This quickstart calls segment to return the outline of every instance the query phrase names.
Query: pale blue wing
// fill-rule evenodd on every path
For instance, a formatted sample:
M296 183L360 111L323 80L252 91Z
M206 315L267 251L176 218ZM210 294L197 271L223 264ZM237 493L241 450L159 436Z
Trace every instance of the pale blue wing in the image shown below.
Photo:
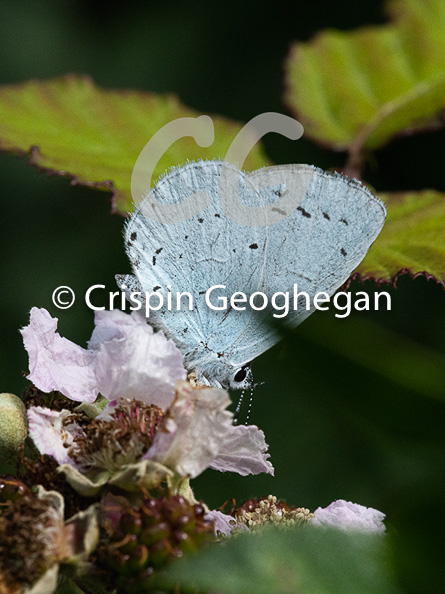
M283 220L269 227L265 253L260 260L266 262L262 281L266 294L271 295L279 291L292 291L295 282L299 292L307 292L312 303L315 294L321 292L331 295L344 284L361 261L378 235L385 221L386 210L382 202L359 182L338 174L331 174L309 165L285 165L258 170L249 176L255 183L255 177L261 175L263 183L269 177L272 184L285 169L287 182L292 184L292 176L298 184L298 178L309 171L312 177L303 200L293 212ZM257 342L258 329L253 323L244 329L243 334L234 342L229 356L235 365L257 356L268 348L267 342ZM291 309L285 319L287 324L296 325L302 322L315 308L305 309L305 298L298 299L298 310Z
M155 222L147 218L140 208L136 210L126 227L125 236L126 248L140 286L147 292L160 291L165 295L167 286L171 286L173 293L189 291L194 297L194 310L169 311L165 309L153 315L152 321L169 335L174 337L183 350L199 349L201 357L208 350L222 353L229 349L242 333L245 325L250 324L251 316L241 312L213 311L208 308L204 300L204 293L213 285L225 285L226 289L220 294L230 295L236 291L254 292L261 287L264 274L267 230L239 226L226 216L221 206L218 193L221 162L209 161L189 164L170 172L158 182L153 192L157 201L166 204L180 202L197 191L206 190L211 200L208 207L190 220L172 224ZM256 204L269 198L261 198L248 181L244 174L240 174L240 193L246 204Z
M249 362L276 342L276 337L270 325L264 323L265 315L250 311L244 313L232 310L217 312L210 310L204 302L204 294L212 285L227 285L223 293L228 296L239 290L249 295L259 290L269 296L278 291L291 291L295 283L312 298L317 292L324 291L330 295L344 283L365 255L383 225L385 213L383 204L358 182L305 165L289 165L261 169L248 176L240 173L240 196L245 205L256 206L273 203L285 190L287 185L301 186L301 179L308 180L300 204L283 219L269 226L258 227L239 224L227 216L222 207L219 193L220 161L210 161L187 164L170 172L158 182L153 192L157 201L166 204L180 202L196 192L207 191L211 203L200 213L189 220L176 223L156 223L145 216L142 209L137 209L127 225L125 235L127 250L137 278L128 282L148 292L161 291L165 294L167 286L171 286L173 292L191 292L195 301L193 310L169 311L164 309L151 317L152 322L176 340L189 359L205 361L208 354L221 353L232 365L242 365ZM311 312L300 307L297 311L290 311L287 321L292 324L299 324ZM259 192L254 187L259 182L266 187ZM286 184L280 181L285 176Z

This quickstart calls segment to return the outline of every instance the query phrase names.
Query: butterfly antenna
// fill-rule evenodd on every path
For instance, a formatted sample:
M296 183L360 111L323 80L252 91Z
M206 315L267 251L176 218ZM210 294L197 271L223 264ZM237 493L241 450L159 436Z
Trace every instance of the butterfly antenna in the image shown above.
M249 420L250 415L253 401L253 397L254 389L253 386L250 390L250 395L247 413L246 422L245 420L245 425L247 425Z
M235 425L238 423L239 417L240 412L244 397L245 393L245 392L244 388L241 392L241 395L238 402L234 415L233 424Z

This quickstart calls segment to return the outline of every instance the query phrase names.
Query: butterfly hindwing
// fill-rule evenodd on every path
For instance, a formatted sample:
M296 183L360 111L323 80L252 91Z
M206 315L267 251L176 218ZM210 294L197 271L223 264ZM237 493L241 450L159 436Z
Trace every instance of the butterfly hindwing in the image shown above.
M189 312L185 298L180 311L163 309L153 313L152 321L177 341L184 352L193 351L198 358L206 352L223 353L234 365L241 365L253 359L272 345L278 339L265 318L274 312L260 314L248 308L244 313L229 307L222 311L212 311L205 302L205 294L213 285L225 285L225 289L213 290L212 303L219 305L218 296L229 296L240 291L248 295L260 291L270 297L277 292L292 292L295 283L299 292L306 292L312 304L315 293L322 292L331 295L344 283L363 258L380 231L386 215L384 205L358 182L336 174L330 174L310 165L289 165L264 168L250 174L240 173L239 194L243 205L255 207L271 204L286 192L286 186L299 188L301 196L293 209L288 206L281 219L269 225L258 226L239 223L224 211L219 191L222 161L200 161L172 170L160 180L151 193L160 204L175 204L198 192L206 192L208 204L203 211L184 221L165 223L151 220L144 213L144 203L137 209L127 225L125 235L127 251L136 276L134 284L146 292L161 291L165 297L168 285L173 292L189 292L193 297L193 309ZM310 314L302 297L295 312L292 300L285 321L295 326Z
M139 283L145 292L160 291L166 297L166 289L169 285L173 293L190 292L193 297L193 311L187 309L188 300L183 298L181 312L164 309L154 314L157 324L180 342L191 348L205 344L207 348L223 352L228 349L242 333L243 327L252 316L251 312L214 311L208 307L205 301L205 294L210 287L223 284L226 289L215 289L211 295L211 302L217 306L221 305L218 297L229 296L237 291L254 292L262 284L265 262L266 238L263 231L254 227L246 228L235 223L225 215L218 196L220 162L209 161L189 164L170 173L159 181L153 192L158 202L165 203L183 199L198 191L205 190L211 199L207 209L188 220L172 224L153 221L144 216L143 209L138 209L127 224L125 235L127 251ZM247 202L255 203L259 197L243 173L241 193ZM235 323L233 313L239 314Z

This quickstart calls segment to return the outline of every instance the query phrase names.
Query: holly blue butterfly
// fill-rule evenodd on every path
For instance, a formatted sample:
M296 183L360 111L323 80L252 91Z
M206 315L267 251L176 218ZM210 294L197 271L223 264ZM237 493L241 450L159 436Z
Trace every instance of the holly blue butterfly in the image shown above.
M332 295L348 278L364 257L383 226L386 214L385 205L358 181L308 165L288 165L263 168L248 174L223 161L198 161L175 168L166 173L146 195L126 225L124 242L135 275L117 275L116 280L128 297L135 292L167 292L167 286L178 292L190 292L194 297L192 309L170 310L165 307L150 314L149 322L173 339L183 354L186 367L196 373L197 380L206 384L238 389L252 386L250 362L277 342L279 336L270 322L272 311L238 311L230 307L222 311L214 311L205 303L205 294L213 285L224 285L214 293L230 295L240 290L248 295L259 291L268 296L292 290L294 284L298 284L298 293L305 292L312 298L320 291ZM156 205L186 205L191 195L188 216L176 217L174 209L169 219L156 219ZM236 177L237 203L229 213L227 191L222 178L227 173ZM302 322L315 308L307 310L299 299L299 308L289 311L286 322L294 326Z

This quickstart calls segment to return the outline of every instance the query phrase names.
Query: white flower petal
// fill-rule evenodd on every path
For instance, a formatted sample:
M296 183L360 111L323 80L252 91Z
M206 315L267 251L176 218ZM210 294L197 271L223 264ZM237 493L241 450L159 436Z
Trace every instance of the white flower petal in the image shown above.
M265 441L264 433L255 426L238 425L240 426L232 426L229 432L227 433L219 453L210 466L214 470L236 472L243 476L250 474L268 473L274 475L274 469L272 465L268 460L270 456L266 453L268 447Z
M60 564L56 563L49 568L32 586L25 586L22 594L51 594L56 591L58 582L59 569L59 565Z
M166 410L172 401L177 380L185 379L186 374L181 353L172 340L167 340L162 332L155 333L152 328L142 316L134 312L130 316L120 310L97 312L95 318L96 327L89 343L89 348L96 351L96 376L100 393L111 400L119 397L134 398L150 404L155 404Z
M215 388L195 389L185 381L179 383L175 399L167 413L166 419L159 429L150 448L144 458L155 460L174 470L182 476L193 478L197 476L208 467L220 451L227 434L231 431L233 414L225 410L230 401L227 391Z
M337 500L332 503L326 508L319 507L314 513L314 517L311 524L318 526L329 526L341 529L345 531L356 530L370 532L385 532L385 527L383 523L385 514L373 508L369 508L361 505L343 500Z
M215 536L218 536L218 532L226 536L230 536L231 532L237 525L235 519L231 516L223 513L217 510L211 510L206 514L205 519L214 522L214 526ZM247 530L247 526L239 524L241 526Z
M67 425L63 423L71 413L67 410L57 411L37 406L39 407L31 407L28 411L29 434L41 454L46 454L54 457L59 465L64 464L68 464L75 466L73 459L68 455L68 449L73 443L73 437L81 431L77 424L71 423Z
M47 310L33 307L31 311L30 324L21 330L25 347L28 353L30 373L27 377L43 392L59 391L69 398L76 401L94 402L98 393L94 369L94 355L90 352L61 336L56 332L58 320L51 317Z

